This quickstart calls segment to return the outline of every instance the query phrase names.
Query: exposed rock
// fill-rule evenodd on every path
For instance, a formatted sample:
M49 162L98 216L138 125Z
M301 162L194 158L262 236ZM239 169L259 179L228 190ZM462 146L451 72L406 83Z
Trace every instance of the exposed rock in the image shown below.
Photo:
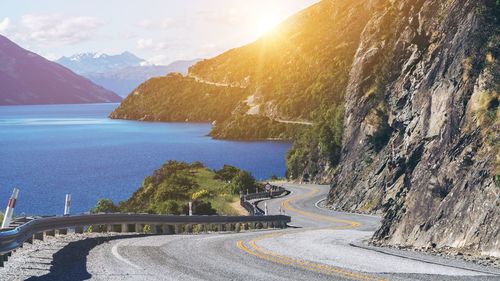
M373 239L380 244L395 245L407 247L446 249L461 249L460 253L473 253L500 257L500 188L494 183L498 176L499 139L498 86L500 79L498 70L499 30L498 14L500 5L492 0L475 1L469 0L443 1L419 0L401 1L369 1L378 7L365 29L351 70L346 98L342 158L329 195L329 204L332 208L353 211L385 213L385 220Z

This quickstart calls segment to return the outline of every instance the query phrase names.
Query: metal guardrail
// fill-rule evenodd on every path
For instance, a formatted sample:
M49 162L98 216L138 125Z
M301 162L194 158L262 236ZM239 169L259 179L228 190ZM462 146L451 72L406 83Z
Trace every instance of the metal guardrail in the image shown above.
M272 189L269 191L249 194L241 196L240 201L240 205L247 210L250 215L261 216L265 214L264 210L260 209L257 204L257 202L251 202L250 200L266 199L275 197L280 196L288 192L287 190L282 187L276 186L272 186Z
M140 224L163 225L206 225L215 224L219 225L224 224L268 223L272 227L285 227L286 223L290 222L290 217L281 215L269 216L182 216L162 215L140 214L94 214L92 215L81 215L62 217L51 217L35 219L28 222L14 229L0 232L0 254L5 254L21 246L25 241L32 240L35 234L58 229L64 229L94 225L109 225Z
M250 228L284 228L291 220L290 216L277 215L264 216L264 211L257 207L257 203L249 201L284 195L287 191L281 187L274 186L272 191L249 194L241 197L241 205L249 212L250 216L207 216L203 215L185 216L141 214L123 214L119 213L109 214L90 214L70 216L25 218L19 218L10 225L16 227L0 231L0 267L8 258L12 251L22 246L26 242L32 243L34 238L43 240L45 235L55 236L55 231L59 229L59 234L67 234L68 229L75 228L75 232L82 233L84 228L90 226L106 226L108 231L112 231L115 225L120 225L121 232L128 232L130 225L135 225L135 232L140 232L138 227L144 225L154 225L152 234L156 233L158 224L162 226L162 233L171 233L171 228L175 228L174 233L182 233L184 228L188 232L192 232L192 225L198 225L199 231L202 227L205 231L213 230L215 224L218 231L226 230L237 231Z

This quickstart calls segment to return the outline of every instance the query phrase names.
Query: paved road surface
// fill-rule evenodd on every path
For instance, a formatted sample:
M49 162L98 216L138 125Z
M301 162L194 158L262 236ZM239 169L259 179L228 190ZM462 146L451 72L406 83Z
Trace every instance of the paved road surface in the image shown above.
M328 191L329 186L301 185L289 185L285 186L293 192L288 196L267 201L267 205L270 213L277 213L281 206L292 219L293 228L285 230L266 230L254 232L217 234L152 236L146 237L113 240L100 245L90 250L86 260L86 268L92 280L275 280L455 280L500 280L500 275L489 275L483 272L490 269L462 262L413 253L400 252L395 255L352 246L351 243L357 243L370 237L380 221L377 217L339 213L317 207L316 203L325 197Z

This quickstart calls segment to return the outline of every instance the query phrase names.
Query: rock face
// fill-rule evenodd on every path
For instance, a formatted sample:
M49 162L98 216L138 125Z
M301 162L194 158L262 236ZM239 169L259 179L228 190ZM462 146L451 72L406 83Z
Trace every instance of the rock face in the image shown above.
M78 75L66 68L20 47L6 38L0 35L0 105L43 104L97 103L112 102L118 102L122 99L114 93L94 84L89 80Z
M350 73L345 99L345 111L341 161L333 179L329 202L331 208L362 212L377 212L385 215L383 224L374 237L376 243L410 247L443 249L454 248L463 251L500 257L500 210L499 163L500 115L498 110L500 81L500 36L499 27L500 3L492 0L466 0L444 1L422 0L382 1L367 1L374 11L364 30Z

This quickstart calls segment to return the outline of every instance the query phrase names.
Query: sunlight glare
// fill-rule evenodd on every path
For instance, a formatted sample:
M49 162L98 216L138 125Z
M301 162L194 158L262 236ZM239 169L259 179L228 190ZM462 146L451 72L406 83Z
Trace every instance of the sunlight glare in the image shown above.
M257 33L260 35L273 31L277 26L280 22L281 20L277 15L271 14L266 14L260 16L257 21Z

